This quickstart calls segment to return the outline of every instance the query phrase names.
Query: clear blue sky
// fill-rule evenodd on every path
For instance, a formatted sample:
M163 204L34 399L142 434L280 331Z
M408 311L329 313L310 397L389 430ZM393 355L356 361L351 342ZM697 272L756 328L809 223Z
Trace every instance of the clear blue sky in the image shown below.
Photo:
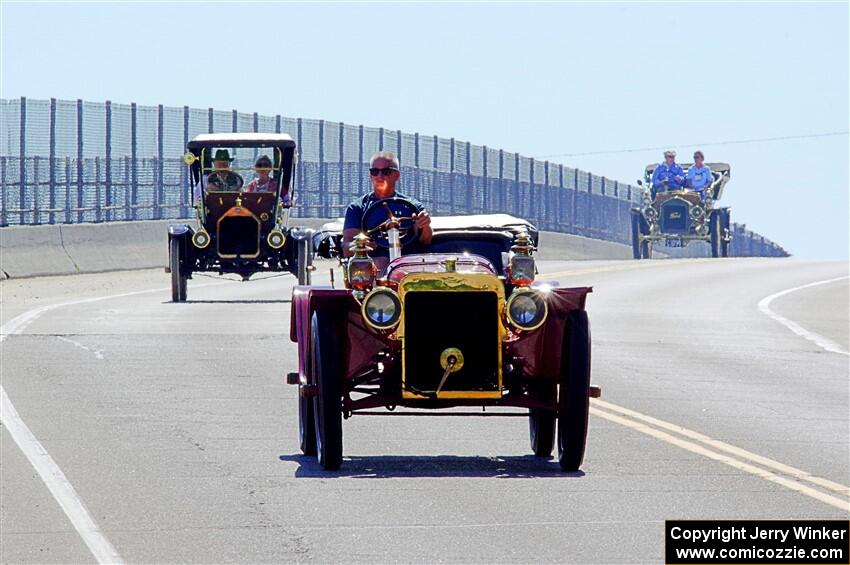
M398 4L360 3L107 3L21 4L2 2L2 97L49 97L205 107L335 120L459 138L536 157L668 145L687 158L699 143L848 130L848 3L617 3L505 4L483 3ZM848 258L848 136L843 136L741 145L704 146L708 161L729 161L733 173L722 203L733 207L733 219L779 242L800 258ZM648 162L660 159L660 150L591 156L557 157L550 159L633 183ZM209 70L199 83L198 63Z

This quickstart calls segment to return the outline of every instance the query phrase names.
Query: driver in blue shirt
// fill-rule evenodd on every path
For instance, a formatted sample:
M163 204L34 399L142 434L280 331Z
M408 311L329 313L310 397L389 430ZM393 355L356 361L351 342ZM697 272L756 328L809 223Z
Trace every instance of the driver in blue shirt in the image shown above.
M345 257L351 256L350 245L356 235L361 232L363 215L368 206L374 201L395 196L409 200L418 210L414 222L419 231L418 243L428 245L432 239L431 221L430 216L421 203L396 191L395 187L400 177L399 161L393 153L388 151L383 151L374 154L371 158L369 172L373 191L354 201L347 208L344 221L342 250ZM388 249L379 248L370 253L374 257L388 257Z
M658 165L653 172L652 177L652 188L659 192L682 189L685 178L685 174L681 167L675 163L676 152L672 150L664 151L664 162Z

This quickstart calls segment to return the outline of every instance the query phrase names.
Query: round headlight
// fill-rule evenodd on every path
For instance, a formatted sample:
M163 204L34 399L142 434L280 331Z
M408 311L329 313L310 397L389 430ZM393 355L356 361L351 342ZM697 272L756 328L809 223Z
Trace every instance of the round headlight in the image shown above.
M547 314L547 306L545 298L539 292L532 289L517 289L509 298L506 305L506 312L508 320L512 325L522 330L529 331L538 328L545 322Z
M268 245L273 249L277 249L282 248L284 244L286 239L284 234L278 229L274 229L268 234L267 239Z
M193 234L192 239L193 244L198 248L202 249L208 246L210 242L210 236L205 230L201 229Z
M383 330L387 330L391 329L397 325L399 321L401 313L401 302L397 294L391 289L384 287L380 287L375 289L367 295L363 301L362 308L362 313L367 324L377 329Z

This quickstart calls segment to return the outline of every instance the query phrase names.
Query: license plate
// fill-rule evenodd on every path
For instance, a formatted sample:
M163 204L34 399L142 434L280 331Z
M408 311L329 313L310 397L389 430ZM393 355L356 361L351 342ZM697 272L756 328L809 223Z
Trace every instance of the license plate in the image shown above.
M681 240L665 240L665 247L672 247L679 248L683 247L682 242Z

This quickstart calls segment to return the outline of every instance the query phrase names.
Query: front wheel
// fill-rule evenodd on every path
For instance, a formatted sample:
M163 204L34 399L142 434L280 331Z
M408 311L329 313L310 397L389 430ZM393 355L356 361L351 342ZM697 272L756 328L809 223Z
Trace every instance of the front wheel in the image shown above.
M302 394L302 387L300 384L298 388L299 400L299 432L300 448L303 454L309 456L314 456L317 454L316 433L314 407L314 402L313 398L307 397Z
M580 468L584 456L588 426L591 348L589 324L587 314L584 310L573 310L568 314L562 352L562 371L558 397L558 459L561 469L565 471L575 471Z
M538 457L551 457L555 442L556 412L531 408L529 412L529 430L531 446L534 455ZM535 383L531 386L530 395L535 399L550 403L554 400L556 393L554 385L549 383Z
M187 295L187 282L188 276L182 273L181 264L181 250L180 241L176 238L171 238L169 244L169 264L171 276L171 289L173 302L185 302Z
M314 413L316 448L319 464L326 470L335 470L340 467L342 460L342 375L336 331L333 325L334 317L320 311L313 314L311 328L314 381L318 389L314 402Z
M632 241L633 259L641 259L641 251L640 230L640 219L638 215L632 212L631 217L631 229Z

